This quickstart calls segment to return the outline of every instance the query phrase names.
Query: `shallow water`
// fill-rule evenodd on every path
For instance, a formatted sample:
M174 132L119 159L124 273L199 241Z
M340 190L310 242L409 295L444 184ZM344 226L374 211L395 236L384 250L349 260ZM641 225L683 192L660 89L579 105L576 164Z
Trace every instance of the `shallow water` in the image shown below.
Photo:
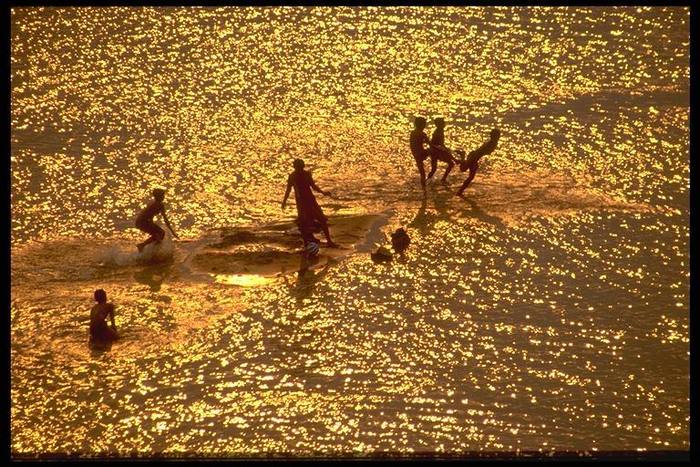
M12 10L12 125L11 444L14 455L53 453L189 453L220 456L272 453L454 452L488 450L688 450L689 9L670 8L119 8L16 8ZM300 276L231 278L191 269L192 259L219 228L292 220L295 208L279 209L292 159L304 157L318 184L335 195L318 198L328 216L383 214L387 222L365 242L385 245L393 228L405 226L413 240L407 253L388 264L373 264L366 248ZM502 130L501 140L462 199L452 195L465 176L455 168L446 187L436 180L423 200L407 140L414 114L447 118L446 144L468 150L481 144L495 125ZM153 185L165 185L171 221L180 236L172 260L155 264L105 265L105 254L130 254L141 237L131 224ZM92 352L85 342L94 289L104 288L117 307L117 325L124 337L107 352Z

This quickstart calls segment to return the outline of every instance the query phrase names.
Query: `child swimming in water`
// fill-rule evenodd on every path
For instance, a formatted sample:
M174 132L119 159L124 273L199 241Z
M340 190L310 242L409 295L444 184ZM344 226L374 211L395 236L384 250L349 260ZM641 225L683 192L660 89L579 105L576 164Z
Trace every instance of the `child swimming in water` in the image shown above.
M500 137L500 130L496 128L490 132L490 139L477 149L469 153L466 159L460 162L460 171L465 172L468 168L469 172L468 177L457 192L457 195L461 196L473 179L479 166L478 161L479 163L480 158L491 153L495 150L498 141Z
M95 344L101 344L110 342L119 338L116 328L114 313L114 305L111 303L107 303L107 297L106 293L103 289L99 289L94 292L94 298L98 303L92 307L90 315L90 343ZM106 320L108 316L111 321L111 326L108 326Z
M165 190L161 188L157 188L151 191L154 199L150 204L139 213L135 221L135 226L143 232L150 234L150 237L137 245L138 251L141 252L145 246L152 242L160 243L165 236L164 230L154 223L153 218L161 212L166 225L175 238L179 238L173 230L168 220L163 202L165 194Z

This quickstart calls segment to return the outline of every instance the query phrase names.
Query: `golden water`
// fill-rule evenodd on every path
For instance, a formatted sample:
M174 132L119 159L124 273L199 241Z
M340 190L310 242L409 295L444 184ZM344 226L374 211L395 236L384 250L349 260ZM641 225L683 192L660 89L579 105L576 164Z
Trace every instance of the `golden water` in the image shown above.
M186 453L221 456L273 453L461 452L466 451L688 449L689 12L688 8L118 8L13 8L11 20L11 154L12 264L11 305L11 448L17 456L43 453L118 454ZM318 198L327 215L383 213L387 222L373 242L384 243L391 228L406 226L413 243L405 256L387 264L374 264L365 250L299 279L294 273L276 280L196 274L183 265L214 228L292 219L295 209L279 207L293 158L304 157L321 187L332 191L337 199ZM446 144L469 151L481 144L496 125L503 133L463 200L452 195L465 176L455 169L447 187L435 181L423 201L407 138L415 114L447 118ZM172 263L103 267L99 260L109 248L131 249L143 237L131 224L153 185L165 185L171 221L181 237ZM91 352L85 343L93 290L102 287L117 307L117 324L124 337L107 352Z

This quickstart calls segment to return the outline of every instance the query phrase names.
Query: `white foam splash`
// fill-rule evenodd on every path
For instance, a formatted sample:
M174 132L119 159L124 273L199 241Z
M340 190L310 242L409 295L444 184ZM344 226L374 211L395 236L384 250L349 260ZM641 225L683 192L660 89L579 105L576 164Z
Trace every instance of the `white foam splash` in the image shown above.
M123 266L144 263L153 263L164 262L173 258L174 250L174 246L170 235L166 233L165 238L159 243L150 243L139 253L134 245L134 251L127 252L116 246L110 248L102 254L101 261L104 265Z

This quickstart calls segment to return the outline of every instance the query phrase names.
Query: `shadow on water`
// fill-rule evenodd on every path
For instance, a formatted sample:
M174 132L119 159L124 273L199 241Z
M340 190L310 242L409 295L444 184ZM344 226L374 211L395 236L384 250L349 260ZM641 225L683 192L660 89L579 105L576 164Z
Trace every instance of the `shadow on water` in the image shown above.
M461 211L462 217L470 217L489 223L494 224L500 227L505 227L505 225L499 217L495 216L489 214L479 207L476 201L470 198L469 195L463 195L458 198L465 201L470 205L470 209Z
M501 227L506 227L501 218L490 214L480 207L478 203L468 195L458 196L447 186L445 189L431 193L431 194L422 198L420 206L414 218L407 226L416 229L422 234L428 233L436 222L444 220L452 220L457 217L464 218L471 218ZM433 212L428 212L429 197L432 202ZM469 207L462 206L465 202Z
M304 255L300 255L300 262L296 280L294 283L290 283L286 276L283 276L285 282L289 288L290 294L296 299L297 304L300 308L304 308L304 300L310 298L316 285L327 275L330 266L336 263L334 259L329 258L327 263L318 271L312 269L314 265L318 263L319 259L315 258L309 259Z

